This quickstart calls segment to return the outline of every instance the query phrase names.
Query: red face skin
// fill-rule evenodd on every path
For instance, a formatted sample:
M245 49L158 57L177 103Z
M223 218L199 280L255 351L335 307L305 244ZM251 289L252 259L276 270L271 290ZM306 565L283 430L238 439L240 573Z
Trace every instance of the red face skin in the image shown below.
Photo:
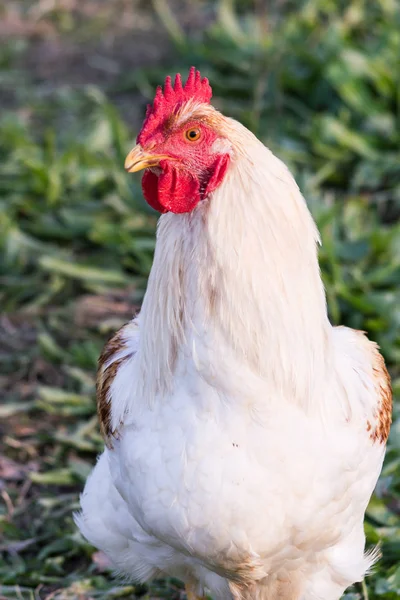
M185 213L192 211L200 201L204 199L220 185L227 170L229 162L229 154L213 153L211 149L214 142L219 136L206 124L198 121L191 121L175 131L164 133L159 130L142 142L143 149L149 153L165 155L171 158L161 160L159 164L161 171L159 175L149 169L145 171L142 181L143 194L147 202L156 210L162 213L168 212ZM199 138L193 142L187 132L193 130L200 132Z

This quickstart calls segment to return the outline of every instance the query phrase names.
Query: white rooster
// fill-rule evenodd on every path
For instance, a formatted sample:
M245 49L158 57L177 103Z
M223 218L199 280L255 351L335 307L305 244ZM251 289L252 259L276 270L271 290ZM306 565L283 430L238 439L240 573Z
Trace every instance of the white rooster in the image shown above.
M148 203L163 214L159 222L155 256L141 313L107 343L100 360L97 389L98 413L107 446L87 482L76 521L83 535L109 557L117 571L141 582L166 574L184 580L190 600L200 597L208 590L215 599L284 600L338 600L347 586L362 579L376 558L376 553L365 554L364 514L381 469L391 420L391 390L389 377L377 346L360 331L330 325L317 257L318 232L297 185L285 165L243 126L210 106L211 87L193 67L184 87L178 74L173 87L169 77L149 108L136 146L128 155L125 167L130 173L144 168L143 191Z

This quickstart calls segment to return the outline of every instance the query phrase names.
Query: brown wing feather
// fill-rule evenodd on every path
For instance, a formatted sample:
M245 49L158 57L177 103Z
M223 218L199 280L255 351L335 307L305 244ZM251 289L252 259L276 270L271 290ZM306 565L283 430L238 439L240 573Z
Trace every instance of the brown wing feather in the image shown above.
M392 394L391 379L386 367L385 362L376 345L373 346L373 371L375 383L379 398L376 413L375 427L371 427L370 437L375 442L386 443L389 435L392 419Z
M134 355L133 351L129 353L125 353L122 357L118 358L119 354L127 348L127 334L131 333L129 330L133 327L137 331L137 325L134 321L122 327L106 344L99 358L96 383L96 392L97 410L101 433L108 448L112 448L112 438L118 438L118 430L111 427L111 387L120 366Z
M392 394L391 379L385 364L384 359L379 350L379 346L374 342L369 340L365 332L354 330L359 337L360 341L369 355L371 362L373 379L378 400L373 416L372 423L369 419L366 424L366 428L373 442L386 443L389 435L392 418Z

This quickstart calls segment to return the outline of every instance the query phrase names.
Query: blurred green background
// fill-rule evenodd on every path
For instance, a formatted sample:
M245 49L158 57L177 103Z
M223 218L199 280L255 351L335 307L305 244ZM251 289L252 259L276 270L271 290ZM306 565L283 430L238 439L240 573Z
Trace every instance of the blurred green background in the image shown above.
M10 0L0 8L0 300L2 309L0 332L0 599L101 599L122 597L181 598L182 592L179 581L158 581L148 587L123 584L112 579L103 556L85 543L71 521L83 483L102 446L95 415L94 382L97 358L106 338L130 317L140 305L152 260L156 216L141 198L140 177L126 175L122 166L143 118L145 105L167 73L184 72L193 64L209 77L214 91L214 105L251 128L292 169L320 228L323 241L320 258L332 321L368 331L381 347L389 367L396 397L400 391L400 8L399 0L318 0L300 1L222 0L218 2L147 0ZM367 514L368 544L382 543L383 557L366 584L348 591L347 600L397 599L400 595L400 422L397 408L383 473Z

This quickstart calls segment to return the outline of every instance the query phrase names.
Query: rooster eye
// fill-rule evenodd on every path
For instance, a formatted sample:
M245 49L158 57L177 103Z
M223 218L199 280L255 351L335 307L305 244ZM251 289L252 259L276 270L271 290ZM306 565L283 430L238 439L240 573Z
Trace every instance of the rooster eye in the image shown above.
M201 130L198 128L191 128L186 131L185 134L186 139L192 142L196 141L200 138L201 134Z

